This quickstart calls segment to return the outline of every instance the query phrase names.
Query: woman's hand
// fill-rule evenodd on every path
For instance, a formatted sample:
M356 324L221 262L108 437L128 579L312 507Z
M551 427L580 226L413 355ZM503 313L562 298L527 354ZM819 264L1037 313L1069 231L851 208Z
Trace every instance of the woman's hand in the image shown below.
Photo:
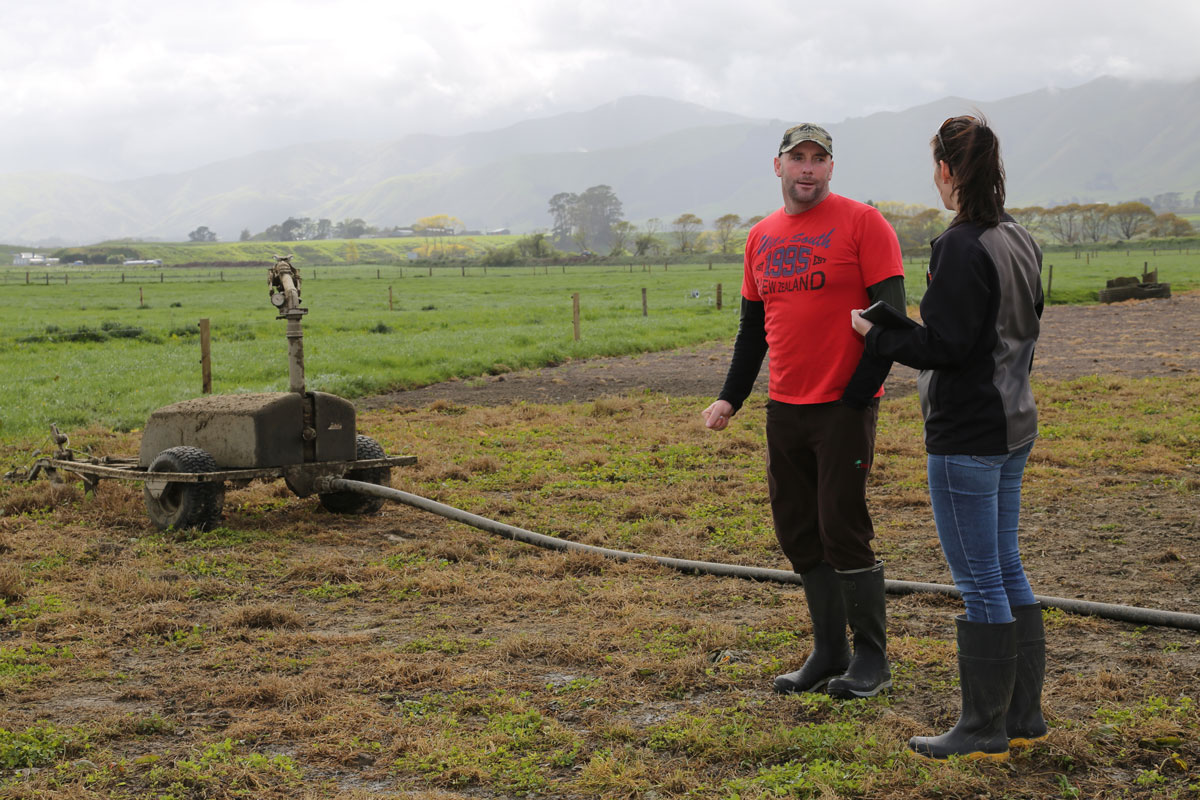
M861 313L864 309L851 309L851 323L856 332L865 337L874 325L871 322L862 317Z

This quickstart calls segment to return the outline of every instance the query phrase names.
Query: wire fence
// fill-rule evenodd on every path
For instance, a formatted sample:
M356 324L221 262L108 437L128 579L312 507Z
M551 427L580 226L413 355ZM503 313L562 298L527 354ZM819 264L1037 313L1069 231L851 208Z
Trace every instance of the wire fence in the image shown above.
M319 280L325 278L371 280L387 280L426 277L479 277L483 276L630 273L711 271L718 268L726 269L742 265L716 261L696 263L662 261L638 264L594 264L499 266L456 264L422 265L342 265L310 266L302 268L303 280ZM219 269L200 269L193 267L167 267L151 269L112 269L72 265L34 268L19 267L0 269L0 285L69 285L73 283L96 283L129 284L230 282L263 279L269 267L227 267Z

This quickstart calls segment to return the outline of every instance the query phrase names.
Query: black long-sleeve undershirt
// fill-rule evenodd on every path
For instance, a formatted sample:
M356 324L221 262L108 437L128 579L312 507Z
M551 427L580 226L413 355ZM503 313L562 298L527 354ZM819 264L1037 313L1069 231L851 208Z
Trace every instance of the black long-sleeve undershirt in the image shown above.
M735 414L750 394L768 350L765 327L765 308L762 301L750 301L743 297L741 304L741 315L729 370L718 398L730 403ZM883 383L891 369L892 361L864 353L841 398L843 403L858 408L865 408ZM902 311L906 306L903 276L894 276L866 288L871 302L882 300Z

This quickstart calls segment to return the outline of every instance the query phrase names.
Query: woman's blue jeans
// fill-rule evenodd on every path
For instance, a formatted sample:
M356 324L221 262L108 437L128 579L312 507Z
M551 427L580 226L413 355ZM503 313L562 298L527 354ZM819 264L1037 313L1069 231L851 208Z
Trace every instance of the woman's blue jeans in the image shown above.
M1022 564L1018 544L1020 497L1023 473L1033 442L1008 454L998 456L928 455L928 479L932 506L940 542L954 581L964 600L968 622L1005 623L1014 620L1009 608L1036 603Z

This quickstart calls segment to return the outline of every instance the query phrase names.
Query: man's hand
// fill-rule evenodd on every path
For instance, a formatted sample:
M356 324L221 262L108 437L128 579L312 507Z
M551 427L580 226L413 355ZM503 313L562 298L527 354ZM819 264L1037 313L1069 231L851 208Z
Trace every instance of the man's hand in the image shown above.
M851 309L851 323L856 332L865 337L874 324L863 318L861 313L864 309Z
M705 420L706 427L713 430L722 430L726 428L733 413L733 407L729 402L722 400L717 400L704 410L702 414Z

